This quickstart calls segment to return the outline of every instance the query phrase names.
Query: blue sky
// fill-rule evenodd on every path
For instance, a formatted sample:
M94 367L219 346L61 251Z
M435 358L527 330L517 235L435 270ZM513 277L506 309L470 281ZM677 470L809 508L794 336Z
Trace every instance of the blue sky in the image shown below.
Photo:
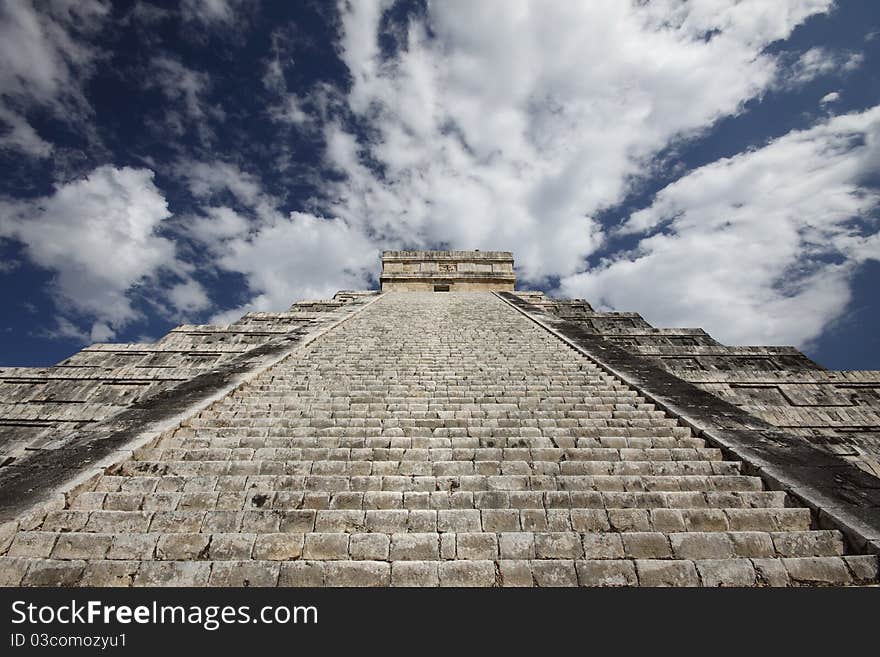
M657 326L701 326L729 344L794 344L831 369L880 369L880 235L880 5L873 1L777 0L630 3L607 1L261 2L254 0L186 0L180 3L0 0L0 304L0 365L50 365L93 341L154 341L177 323L230 322L248 310L283 310L296 300L375 286L380 251L387 248L509 249L515 253L520 286L588 300L596 307L640 312Z

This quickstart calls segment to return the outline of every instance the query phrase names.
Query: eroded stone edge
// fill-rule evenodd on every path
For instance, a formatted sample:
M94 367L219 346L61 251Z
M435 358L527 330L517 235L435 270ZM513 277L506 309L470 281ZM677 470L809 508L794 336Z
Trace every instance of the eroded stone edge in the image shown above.
M723 451L727 457L742 461L752 474L759 476L770 488L787 492L811 509L818 527L840 529L855 552L880 554L880 480L835 455L820 450L799 437L788 433L673 375L643 357L631 353L572 322L552 316L510 292L494 292L495 296L594 362L607 372L634 388L647 399L691 428L695 433Z

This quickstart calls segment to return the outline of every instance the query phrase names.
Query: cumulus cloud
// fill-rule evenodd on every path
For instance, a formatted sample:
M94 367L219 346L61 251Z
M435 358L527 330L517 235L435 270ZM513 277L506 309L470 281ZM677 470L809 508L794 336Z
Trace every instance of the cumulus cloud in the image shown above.
M185 313L189 313L204 310L211 305L210 299L202 286L197 282L191 279L184 282L174 285L167 291L168 297L175 308Z
M241 317L242 312L278 310L299 299L326 298L341 289L363 289L369 287L369 273L378 270L379 254L377 248L358 231L339 219L324 219L303 213L295 212L285 217L280 216L270 225L266 226L250 237L227 242L218 263L225 269L245 274L255 296L245 306L217 315L213 321L228 322Z
M839 101L841 96L839 92L830 92L823 96L819 101L821 105L831 104Z
M846 306L850 297L849 281L858 266L867 259L880 257L880 240L871 213L880 204L880 193L861 185L880 163L880 106L864 112L838 116L806 130L789 133L754 151L714 162L694 171L660 191L650 206L633 214L620 232L640 236L635 250L606 260L597 267L561 280L561 293L588 298L600 306L637 310L660 326L703 326L723 342L808 345Z
M0 147L12 149L37 157L46 157L51 151L51 145L37 133L27 120L27 112L35 108L47 109L63 121L80 121L92 111L82 91L82 85L94 71L95 62L100 53L88 39L103 27L110 6L102 0L84 0L76 2L33 2L29 0L0 3L0 124L7 128L0 136Z
M239 318L243 312L282 310L298 299L327 297L340 289L362 289L370 286L370 276L378 270L378 248L360 229L337 218L321 217L305 212L286 213L280 210L281 201L263 189L257 177L228 162L216 161L186 161L178 164L177 169L199 204L198 212L186 218L184 230L189 237L205 247L211 255L211 266L244 275L252 296L245 305L214 315L213 322L230 322Z
M328 190L332 201L327 211L386 247L445 245L456 248L501 248L515 251L521 279L540 284L550 277L573 275L605 239L596 215L621 201L654 153L675 140L699 134L719 118L740 112L743 104L773 84L778 62L763 51L769 43L786 37L805 17L829 8L829 1L683 3L563 2L510 2L441 2L429 4L427 18L410 21L390 58L379 46L378 34L388 2L341 3L341 51L352 81L347 100L351 112L370 129L358 133L337 122L324 125L327 163L345 176L344 182Z
M50 196L23 201L3 202L0 206L0 237L17 240L24 245L26 255L33 263L55 273L52 290L57 302L68 317L66 324L59 324L60 330L70 335L76 335L71 319L92 321L90 332L92 339L108 340L118 330L140 317L130 297L141 286L156 285L159 273L169 272L185 282L184 286L171 289L171 304L181 311L205 306L195 283L189 280L189 267L178 260L173 242L157 234L157 230L171 215L164 197L153 181L153 172L148 169L102 166L83 179L59 185Z

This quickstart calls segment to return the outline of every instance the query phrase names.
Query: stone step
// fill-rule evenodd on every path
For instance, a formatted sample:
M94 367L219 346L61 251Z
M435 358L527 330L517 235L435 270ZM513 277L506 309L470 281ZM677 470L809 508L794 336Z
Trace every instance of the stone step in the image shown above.
M315 532L241 531L217 532L173 532L163 528L148 533L48 532L19 532L8 551L7 556L25 558L139 560L233 560L246 559L286 561L296 559L345 560L428 560L447 559L470 560L527 559L680 559L795 558L843 556L843 537L836 531L778 532L631 532L627 533L556 531L493 532L456 525L448 532L375 530L359 525L346 531L318 528Z
M258 440L256 446L243 439L217 439L209 441L178 439L165 439L157 447L136 450L133 456L135 460L161 460L182 451L185 456L193 454L194 450L229 450L230 458L236 460L244 459L298 461L418 461L423 462L456 461L478 462L487 461L517 461L559 463L602 462L666 462L722 461L722 450L714 448L520 448L396 448L384 447L368 448L295 446L287 447L271 447L260 445ZM188 460L185 458L173 458L170 460Z
M441 531L507 531L678 532L761 531L807 532L810 527L809 510L797 508L750 509L730 508L633 509L629 508L556 508L494 509L467 507L432 509L355 509L290 507L260 494L228 495L224 497L215 493L160 497L152 501L170 501L165 509L161 503L146 505L146 509L114 509L105 497L103 510L76 509L50 514L35 530L107 533L115 527L128 532L298 531ZM138 501L128 496L126 502Z
M283 425L288 428L333 429L347 429L354 428L369 429L379 432L385 428L418 429L426 430L443 429L493 430L499 431L494 435L519 435L519 430L526 428L539 429L543 431L569 429L617 428L668 429L676 426L674 422L664 420L603 417L570 417L569 413L522 413L523 417L507 412L494 414L486 413L479 416L472 414L465 420L445 420L434 418L414 418L404 411L388 413L391 418L397 418L392 422L382 422L369 426L365 423L353 424L350 417L321 417L315 413L307 417L301 417L288 413L256 413L252 415L240 412L225 418L202 418L201 428L240 426L252 426L255 420L274 425L273 419L283 419Z
M429 437L407 437L403 435L371 437L316 436L313 432L303 432L303 436L269 436L257 429L246 431L225 430L208 434L200 431L201 439L177 438L164 438L161 447L208 447L214 440L235 441L243 447L264 447L294 448L298 447L347 448L434 449L442 448L463 449L549 449L580 449L593 448L626 449L702 449L706 446L702 438L683 439L668 437L637 437L611 436L566 439L558 438L527 438Z
M655 511L665 509L767 509L788 507L790 501L783 491L690 492L625 492L491 491L475 492L459 491L405 492L380 491L324 493L273 489L274 481L257 477L131 477L105 476L97 483L96 490L79 495L72 500L72 509L52 513L66 513L80 509L91 510L173 510L181 504L185 508L208 498L205 493L216 494L216 507L242 509L251 507L285 509L311 508L334 509L438 509L461 508L496 509L647 509ZM808 510L800 507L791 507L808 517ZM257 503L250 502L252 497L260 497Z
M475 460L378 460L368 459L346 460L282 460L254 457L253 461L244 456L234 456L226 461L263 462L272 464L271 468L278 472L294 475L324 475L369 476L402 475L443 477L453 475L467 476L472 475L621 475L739 475L742 463L731 461L632 461L628 460L600 461L587 460L575 461ZM145 454L162 458L149 458L134 462L147 464L153 472L165 466L181 462L209 463L218 461L201 460L199 450L187 452L183 450L164 450L161 455ZM205 450L215 457L218 450Z
M608 560L472 560L392 561L351 560L343 561L302 560L288 561L255 560L199 561L73 560L0 558L0 584L8 586L238 586L345 586L456 586L713 586L837 586L875 583L877 576L877 558L873 556L846 556L769 559L675 560L628 559Z
M417 417L454 417L454 413L479 415L485 413L515 413L526 411L553 413L577 413L587 417L594 413L596 417L618 416L625 418L632 415L634 419L663 419L662 412L648 404L641 398L622 395L602 394L576 395L572 394L553 396L533 392L517 394L514 390L499 398L484 398L426 390L421 396L404 396L387 391L380 396L372 398L379 401L359 402L348 396L318 396L311 393L298 396L265 393L260 396L232 397L216 402L202 413L205 418L225 417L234 413L286 413L292 416L305 413L363 412L412 413Z
M355 449L371 448L404 449L614 449L706 449L704 440L697 438L606 436L595 438L579 438L564 447L553 445L551 440L546 438L513 440L489 438L453 437L405 437L401 436L365 437L336 437L311 435L296 437L273 436L259 429L252 429L248 431L226 430L211 432L199 431L200 438L191 437L179 429L172 438L163 438L157 446L169 448L209 447L216 441L228 442L227 447L248 447L254 449L264 447L289 448ZM134 454L143 453L139 448Z
M284 462L243 460L215 461L129 461L113 468L109 473L122 476L154 475L191 477L198 475L283 475L283 484L273 484L275 490L295 490L318 491L331 493L345 491L436 491L451 490L474 491L545 491L639 491L650 492L673 491L745 491L762 489L762 483L759 477L726 474L620 475L478 475L311 475L283 474ZM287 462L291 471L295 472L301 462ZM719 462L695 462L714 464Z

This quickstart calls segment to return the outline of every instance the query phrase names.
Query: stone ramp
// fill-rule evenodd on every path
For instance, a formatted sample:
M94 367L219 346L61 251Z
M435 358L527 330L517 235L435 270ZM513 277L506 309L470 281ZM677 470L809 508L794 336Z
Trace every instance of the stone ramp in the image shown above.
M810 512L783 493L764 489L761 479L743 474L741 462L722 460L722 454L585 357L490 293L386 293L378 301L204 411L67 497L65 508L21 519L18 530L1 541L0 580L5 585L248 585L252 586L449 585L465 586L668 585L842 585L876 582L877 557L850 555L839 531L812 529Z

